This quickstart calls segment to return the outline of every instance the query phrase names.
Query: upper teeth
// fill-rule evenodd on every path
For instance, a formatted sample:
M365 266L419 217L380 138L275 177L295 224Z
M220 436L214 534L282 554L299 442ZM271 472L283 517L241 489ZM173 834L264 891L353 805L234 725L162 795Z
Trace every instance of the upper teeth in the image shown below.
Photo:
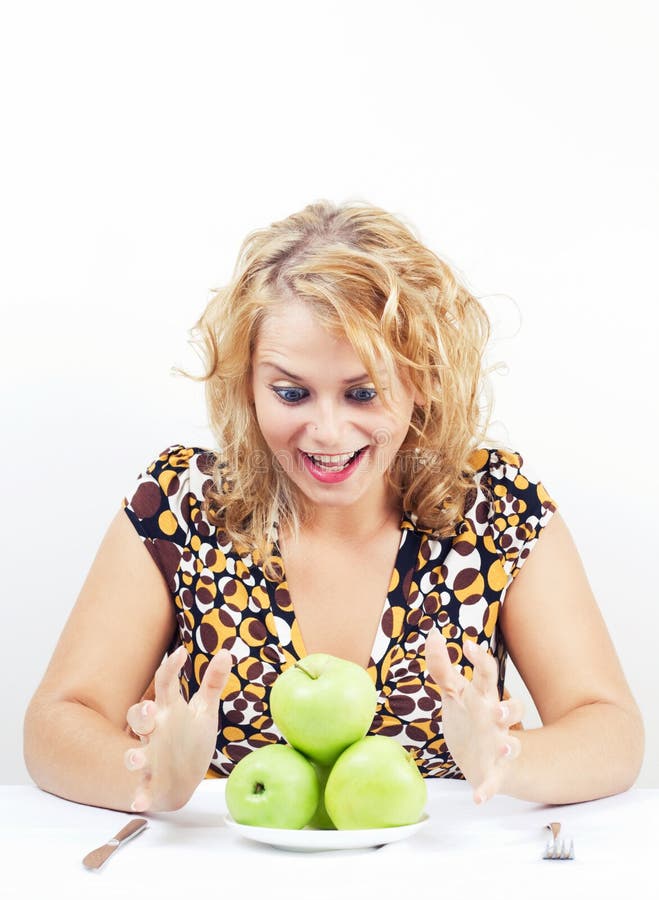
M324 464L339 465L346 463L354 456L357 451L335 455L326 455L308 454L313 460Z

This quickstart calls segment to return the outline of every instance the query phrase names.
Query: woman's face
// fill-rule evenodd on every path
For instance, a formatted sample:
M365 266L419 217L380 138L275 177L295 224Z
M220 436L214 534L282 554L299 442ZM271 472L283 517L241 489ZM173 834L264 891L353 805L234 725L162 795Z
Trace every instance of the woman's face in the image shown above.
M346 507L362 501L376 509L379 503L387 504L385 476L407 434L414 405L414 392L398 378L390 382L384 367L378 375L386 389L389 409L384 406L362 363L347 339L334 337L315 318L309 306L301 301L289 300L267 316L260 328L252 362L252 387L257 420L265 441L291 479L313 504Z

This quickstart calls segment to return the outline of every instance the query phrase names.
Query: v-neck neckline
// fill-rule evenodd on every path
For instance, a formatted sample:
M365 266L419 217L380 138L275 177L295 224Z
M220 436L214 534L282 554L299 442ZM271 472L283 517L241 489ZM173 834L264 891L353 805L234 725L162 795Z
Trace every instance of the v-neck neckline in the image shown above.
M271 612L273 616L278 646L284 657L290 657L296 661L307 655L306 645L299 624L289 589L285 565L279 544L278 532L273 542L274 553L279 577L275 579L266 576ZM385 617L393 605L392 600L393 596L401 587L402 574L399 565L405 544L410 539L410 532L417 532L416 524L410 515L404 512L400 516L398 529L399 533L397 550L389 576L389 580L375 630L372 639L368 662L365 668L379 670L388 649L382 639ZM396 632L388 640L399 638L402 629L402 617L398 616ZM415 569L418 564L418 558L415 562Z

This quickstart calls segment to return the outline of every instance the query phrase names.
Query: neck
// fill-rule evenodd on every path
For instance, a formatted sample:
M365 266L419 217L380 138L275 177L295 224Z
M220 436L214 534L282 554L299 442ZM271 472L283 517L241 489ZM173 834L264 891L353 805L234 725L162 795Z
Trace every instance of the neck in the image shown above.
M401 514L400 503L396 498L390 497L375 508L371 505L356 504L350 507L315 507L310 517L301 527L300 533L308 539L337 544L365 545L376 539L392 528L399 529Z

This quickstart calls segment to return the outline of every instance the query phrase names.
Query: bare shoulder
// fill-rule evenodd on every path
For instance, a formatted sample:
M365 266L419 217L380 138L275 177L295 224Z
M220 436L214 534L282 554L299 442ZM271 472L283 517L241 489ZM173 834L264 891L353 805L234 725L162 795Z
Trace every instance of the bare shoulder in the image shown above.
M594 596L580 556L568 527L560 514L556 512L541 533L536 544L508 590L501 612L501 629L509 653L532 696L544 723L552 722L578 706L599 701L610 702L632 710L636 708L606 625Z
M62 633L42 682L32 703L67 700L78 701L96 710L120 726L124 726L126 709L137 700L149 682L173 635L175 622L173 608L168 589L160 572L124 511L120 509L112 520L104 536Z

